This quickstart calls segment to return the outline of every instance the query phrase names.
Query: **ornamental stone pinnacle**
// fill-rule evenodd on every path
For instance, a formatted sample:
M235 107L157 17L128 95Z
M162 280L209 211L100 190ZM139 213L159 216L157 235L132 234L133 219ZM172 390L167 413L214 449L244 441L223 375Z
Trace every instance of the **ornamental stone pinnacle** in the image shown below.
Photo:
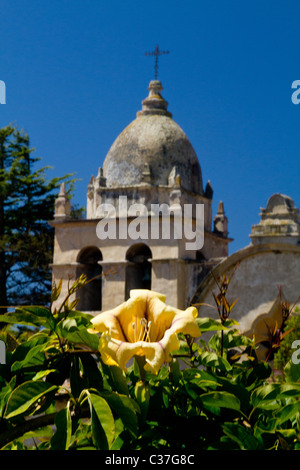
M214 218L214 232L219 234L224 237L228 237L228 220L226 216L225 217L224 205L222 201L220 201L218 206L218 210L216 215Z
M137 112L137 117L143 115L143 116L156 114L157 115L162 115L172 117L172 114L167 110L168 102L162 97L161 92L163 89L161 82L158 80L152 80L149 85L148 89L149 93L148 97L142 101L142 110Z
M71 206L70 201L67 195L66 187L65 183L62 183L60 187L60 191L57 198L55 202L55 211L54 218L57 220L64 220L70 218L70 216Z
M294 201L288 196L276 193L272 195L268 200L266 209L261 208L261 220L257 225L253 225L250 237L252 244L265 243L272 243L280 241L282 243L290 243L298 245L300 237L300 221L299 210L295 206Z

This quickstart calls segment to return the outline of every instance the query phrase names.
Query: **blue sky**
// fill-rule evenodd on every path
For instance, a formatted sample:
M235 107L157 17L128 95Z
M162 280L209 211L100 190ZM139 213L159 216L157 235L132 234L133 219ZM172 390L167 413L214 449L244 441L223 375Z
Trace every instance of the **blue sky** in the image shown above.
M235 240L230 247L230 253L247 245L252 225L259 221L260 207L265 207L269 197L276 192L288 194L300 208L299 176L300 172L300 106L292 103L292 81L300 79L299 30L300 2L287 0L219 0L153 1L42 0L0 0L0 79L6 83L6 105L0 105L0 127L13 123L30 134L32 148L36 148L35 156L43 158L39 166L51 165L48 178L74 172L78 178L74 202L85 206L87 185L92 174L96 174L115 138L133 120L148 92L147 87L153 76L154 59L143 54L154 49L156 44L171 52L159 61L159 76L164 88L163 93L175 120L185 131L196 151L202 169L204 186L209 179L214 189L214 214L219 201L223 201L228 218L230 235Z

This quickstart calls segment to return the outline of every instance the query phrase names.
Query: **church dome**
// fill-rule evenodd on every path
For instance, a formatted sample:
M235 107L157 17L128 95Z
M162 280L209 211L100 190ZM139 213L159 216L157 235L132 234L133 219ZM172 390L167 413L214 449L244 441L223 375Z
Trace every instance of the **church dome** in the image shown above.
M180 177L181 186L185 189L194 193L203 194L202 178L200 165L196 154L188 138L181 128L172 118L171 113L167 111L168 104L161 96L162 85L160 81L152 80L149 86L149 95L142 103L142 110L137 113L136 119L129 124L117 138L108 152L103 165L103 170L107 187L135 186L146 182L155 186L168 185L170 174L174 177Z

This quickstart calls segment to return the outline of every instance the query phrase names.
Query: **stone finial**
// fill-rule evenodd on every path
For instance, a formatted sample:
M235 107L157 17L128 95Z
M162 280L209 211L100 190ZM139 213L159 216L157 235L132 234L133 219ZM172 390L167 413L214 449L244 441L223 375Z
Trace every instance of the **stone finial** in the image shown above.
M293 200L288 196L280 194L274 194L268 200L266 209L261 208L261 219L259 224L252 226L250 237L253 244L272 242L298 243L300 238L300 222L299 211L295 206Z
M217 214L219 214L224 215L225 213L224 209L224 205L222 201L220 201L218 207Z
M57 219L65 219L70 218L71 206L70 200L69 199L67 195L66 187L66 183L62 183L60 187L60 191L55 201L55 209L54 218Z
M152 182L152 178L151 169L148 163L146 162L145 161L142 173L142 183L150 184L151 186Z
M93 211L95 195L95 179L94 175L92 175L89 182L87 189L87 209L86 213L87 219L89 219L93 217Z
M94 175L92 175L89 182L87 189L87 194L89 198L92 198L94 194L94 184L95 180Z
M218 207L217 213L215 217L214 218L214 232L223 236L223 237L227 237L228 233L228 218L225 216L224 205L222 201L220 201Z
M213 190L210 180L209 180L206 185L205 192L205 194L204 194L206 198L211 199L213 198Z
M98 187L106 187L106 178L104 176L103 168L99 167L97 177L95 179L95 186Z
M171 171L168 178L168 185L174 187L180 187L181 185L181 177L176 166L174 166Z
M149 88L149 94L147 98L142 102L142 110L137 112L137 117L142 115L157 114L164 115L169 117L173 117L171 113L167 111L168 104L161 95L161 91L163 88L161 82L158 80L152 80L149 85L148 90Z

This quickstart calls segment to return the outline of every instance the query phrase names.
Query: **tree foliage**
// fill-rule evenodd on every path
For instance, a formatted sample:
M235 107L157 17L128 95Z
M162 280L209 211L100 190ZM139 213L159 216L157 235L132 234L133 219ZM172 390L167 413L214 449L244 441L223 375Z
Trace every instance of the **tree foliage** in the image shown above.
M173 354L172 361L155 375L141 370L140 358L136 359L125 374L119 367L104 365L98 350L100 337L89 332L91 316L76 310L76 302L69 299L86 281L82 276L69 289L67 297L54 309L43 307L21 307L4 315L3 321L9 324L23 324L37 329L25 342L11 341L6 363L0 366L0 448L5 449L79 450L84 449L121 450L137 450L152 449L185 452L222 449L263 450L300 449L300 380L286 373L285 382L277 382L272 375L272 369L267 362L258 362L252 340L238 333L235 321L227 317L219 320L201 317L197 320L202 333L211 333L210 340L195 341L181 334L181 348ZM61 283L53 288L52 301L59 299ZM229 304L219 297L229 311Z
M53 228L46 222L53 219L54 203L58 188L62 181L68 180L71 184L70 175L60 178L54 178L47 181L45 173L48 168L35 169L37 162L41 159L33 157L28 135L11 125L0 129L0 306L27 304L43 304L47 303L51 290L51 273L48 265L52 262Z
M299 341L300 337L300 314L299 309L295 309L294 314L287 320L284 331L290 333L284 337L280 345L279 349L275 355L274 360L274 367L280 370L284 370L284 368L290 359L293 353L293 345L295 341Z

